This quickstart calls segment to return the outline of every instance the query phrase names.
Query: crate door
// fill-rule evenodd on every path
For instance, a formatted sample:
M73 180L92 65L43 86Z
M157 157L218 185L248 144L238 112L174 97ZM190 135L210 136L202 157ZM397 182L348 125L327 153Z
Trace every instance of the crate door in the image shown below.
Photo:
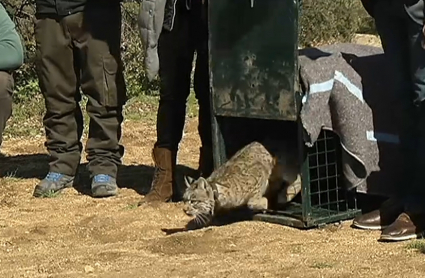
M212 106L214 114L218 116L248 117L253 118L289 120L296 120L295 88L297 77L298 19L298 10L299 6L297 0L214 0L209 2L210 58L210 70L212 81Z

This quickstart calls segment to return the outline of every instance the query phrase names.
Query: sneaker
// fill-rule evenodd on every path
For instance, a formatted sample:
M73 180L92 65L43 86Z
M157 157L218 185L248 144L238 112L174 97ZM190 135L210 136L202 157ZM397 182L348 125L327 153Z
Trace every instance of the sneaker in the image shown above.
M117 195L118 191L117 182L116 184L116 179L108 175L102 174L98 174L100 175L95 175L92 181L92 186L91 184L93 198L94 197L106 197L113 196Z
M74 177L58 173L53 172L49 172L45 178L35 187L33 194L34 197L46 197L50 194L56 193L59 192L64 189L70 187L72 187L74 181Z

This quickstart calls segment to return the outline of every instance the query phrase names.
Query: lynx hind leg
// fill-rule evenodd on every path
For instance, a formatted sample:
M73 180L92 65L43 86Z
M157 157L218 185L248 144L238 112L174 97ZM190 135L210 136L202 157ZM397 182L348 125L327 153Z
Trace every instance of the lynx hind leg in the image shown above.
M263 211L267 210L268 206L268 202L267 198L257 196L250 199L249 199L247 204L248 208L254 211Z

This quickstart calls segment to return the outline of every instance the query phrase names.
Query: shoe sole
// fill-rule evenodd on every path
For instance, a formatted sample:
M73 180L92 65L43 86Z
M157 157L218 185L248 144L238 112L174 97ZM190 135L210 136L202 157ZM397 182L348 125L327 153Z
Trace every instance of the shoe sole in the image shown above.
M117 189L113 190L106 190L102 189L105 187L101 186L96 186L98 187L92 188L92 196L97 198L110 197L115 196L118 194L118 190Z
M354 221L352 225L357 228L365 230L382 230L388 227L388 225L386 226L371 226L363 225L355 222Z
M412 235L408 235L396 237L392 236L385 236L385 235L380 237L380 241L389 241L393 242L398 241L403 241L415 239L421 238L420 234L414 234Z
M64 190L73 186L74 181L71 182L67 184L62 188L58 190L54 191L54 190L45 191L37 185L34 190L33 195L33 196L37 198L41 198L48 197L48 194L58 194L62 192Z

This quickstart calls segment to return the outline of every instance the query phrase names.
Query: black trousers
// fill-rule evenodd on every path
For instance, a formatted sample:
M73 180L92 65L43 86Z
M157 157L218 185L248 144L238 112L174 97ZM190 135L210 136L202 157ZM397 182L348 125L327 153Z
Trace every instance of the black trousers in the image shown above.
M396 104L397 110L393 113L397 113L400 138L400 144L403 160L404 175L400 179L399 194L405 197L410 211L420 210L425 211L425 202L423 201L425 192L425 109L424 105L425 95L425 50L422 44L424 37L422 31L423 26L411 18L406 11L402 1L376 1L373 10L377 30L381 39L384 51L389 63L390 69L392 74L391 78L394 85L394 95L390 96Z
M212 146L211 131L208 54L208 35L207 12L207 0L203 5L201 0L192 2L190 11L187 8L185 0L178 0L176 6L176 12L174 24L172 31L163 30L159 40L158 48L160 64L159 76L161 81L160 86L160 98L157 116L157 141L154 147L166 148L176 152L181 139L185 121L186 111L186 102L190 91L191 77L194 55L196 51L196 66L194 76L194 91L199 104L199 124L198 129L202 145L208 147Z

